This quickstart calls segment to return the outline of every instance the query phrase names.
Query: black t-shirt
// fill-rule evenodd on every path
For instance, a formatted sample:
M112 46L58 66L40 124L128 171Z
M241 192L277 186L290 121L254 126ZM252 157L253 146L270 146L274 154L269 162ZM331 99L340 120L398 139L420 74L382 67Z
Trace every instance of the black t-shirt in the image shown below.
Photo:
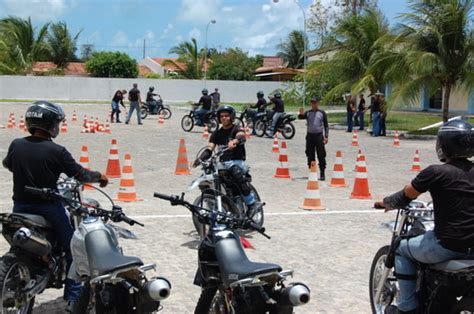
M21 202L31 203L50 202L43 200L41 196L29 193L24 191L24 186L31 186L41 188L56 188L57 181L61 173L65 173L69 177L76 175L83 167L76 162L68 151L63 147L49 140L32 136L16 139L15 138L10 145L7 155L3 161L4 166L13 172L13 181L14 185L13 190L13 200Z
M358 111L362 111L365 110L365 104L366 102L364 98L363 98L361 99L360 99L358 107Z
M138 101L138 95L140 94L140 90L139 92L138 88L132 88L129 92L129 100L132 101Z
M440 165L433 165L421 171L412 182L412 186L419 192L430 192L433 202L435 217L435 233L441 244L445 247L449 249L461 251L474 247L474 163L466 159L459 159Z
M123 95L120 93L121 94L117 93L116 93L113 98L112 101L113 101L118 104L119 103L121 103L123 106Z
M229 141L235 139L238 132L242 132L244 130L234 124L231 128L225 129L222 127L215 131L211 136L209 141L214 144L218 146L227 146ZM245 148L243 144L239 145L233 149L225 151L220 161L239 160L246 160L246 155Z
M353 112L353 110L355 107L354 101L352 100L348 100L350 101L347 101L346 111L349 112Z
M202 105L202 108L207 110L211 110L212 100L212 98L208 95L202 95L199 101L199 105Z
M267 104L267 103L266 99L262 97L263 98L258 98L257 103L251 108L257 108L257 111L260 112L265 112L265 107Z
M380 112L380 101L376 100L373 100L371 104L371 108L372 112Z
M146 101L152 101L155 99L152 97L158 95L150 91L147 92Z
M276 112L284 112L284 104L283 100L282 100L278 98L272 98L271 100L274 104L274 108L272 109Z

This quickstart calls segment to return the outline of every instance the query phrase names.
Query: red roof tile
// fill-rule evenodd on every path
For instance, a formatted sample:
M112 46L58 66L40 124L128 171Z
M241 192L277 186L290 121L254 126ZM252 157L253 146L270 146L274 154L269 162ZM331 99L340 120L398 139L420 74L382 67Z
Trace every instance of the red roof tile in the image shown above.
M181 69L186 69L186 64L182 62L177 61L177 58L161 58L158 57L154 58L150 58L154 61L160 64L164 68L169 71L174 71L178 72L182 71ZM166 63L165 61L167 60L174 61L180 67L178 67L171 63Z

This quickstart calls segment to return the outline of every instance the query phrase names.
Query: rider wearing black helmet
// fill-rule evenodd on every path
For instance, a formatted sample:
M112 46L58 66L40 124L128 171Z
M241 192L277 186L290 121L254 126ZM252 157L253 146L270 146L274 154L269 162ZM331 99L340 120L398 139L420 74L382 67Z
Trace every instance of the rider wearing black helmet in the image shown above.
M252 120L253 129L251 134L255 135L256 133L255 128L257 112L261 113L265 112L265 107L267 106L267 102L265 98L264 99L264 95L263 91L258 91L257 94L257 101L255 105L250 106L249 110L248 108L248 113ZM257 109L256 111L251 109Z
M262 204L257 202L254 194L251 189L246 175L248 168L245 163L246 157L245 145L246 139L245 134L243 129L233 123L236 115L234 108L228 105L223 105L217 111L217 116L219 123L223 125L211 135L208 146L198 158L202 160L207 160L211 155L216 146L227 149L222 156L221 160L233 179L239 186L243 194L248 210L247 215L251 218ZM197 166L199 161L197 159L193 166Z
M273 97L269 96L270 102L274 104L273 108L272 109L273 113L272 118L272 124L267 135L271 137L272 137L276 130L276 125L278 120L284 113L284 103L282 99L281 94L280 92L276 92Z
M157 102L154 98L154 96L156 96L159 94L153 93L154 89L154 86L150 86L146 96L146 102L152 114L156 114L158 111L158 107Z
M73 232L69 219L61 202L44 199L40 196L25 191L25 186L31 186L41 188L55 188L60 174L64 173L68 176L73 176L82 182L99 182L102 187L106 186L108 182L107 177L99 172L87 170L77 163L66 149L51 140L59 134L60 124L64 119L65 115L61 107L45 101L37 101L27 109L25 116L26 126L31 135L27 137L13 140L9 147L7 155L3 161L3 166L13 172L13 212L34 214L43 216L51 223L65 252L69 268L72 261L70 249L70 243ZM65 280L64 299L69 301L67 310L71 310L78 297L81 285L69 279Z
M204 124L203 117L210 111L211 111L212 102L212 98L208 95L208 91L205 87L202 91L202 95L196 106L198 107L201 106L203 107L201 109L197 109L195 110L196 120L196 125L203 126Z
M444 124L438 131L436 150L439 160L445 163L438 165L432 165L422 171L402 190L390 196L384 198L382 202L377 202L375 206L385 207L387 211L394 208L400 208L408 205L410 201L418 197L422 193L429 191L433 201L435 226L433 231L427 231L423 234L412 238L402 240L396 252L395 261L395 269L399 282L400 294L397 307L391 306L386 313L416 313L417 304L416 291L416 270L418 261L427 264L438 263L452 259L471 258L474 254L474 169L473 162L468 159L474 156L474 130L471 124L463 120L453 120Z

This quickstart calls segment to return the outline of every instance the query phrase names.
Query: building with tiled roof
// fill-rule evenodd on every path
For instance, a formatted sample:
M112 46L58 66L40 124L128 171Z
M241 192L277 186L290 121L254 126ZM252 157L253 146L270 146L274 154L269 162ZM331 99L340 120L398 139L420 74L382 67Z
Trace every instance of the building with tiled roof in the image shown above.
M294 79L295 75L304 71L299 69L287 68L287 67L284 61L281 57L273 56L263 56L263 65L254 71L255 76L260 78L260 80L265 81L289 81Z

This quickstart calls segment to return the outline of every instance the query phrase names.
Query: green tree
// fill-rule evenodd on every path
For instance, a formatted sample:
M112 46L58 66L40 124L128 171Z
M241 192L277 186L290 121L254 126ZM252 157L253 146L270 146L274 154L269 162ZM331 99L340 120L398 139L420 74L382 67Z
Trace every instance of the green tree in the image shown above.
M249 57L247 53L238 48L231 48L222 53L215 53L211 55L212 59L208 73L208 77L212 79L227 80L255 80L254 71L259 66L256 58Z
M4 56L0 61L0 72L6 74L25 74L30 73L34 62L39 61L46 60L48 55L47 45L45 43L45 39L49 24L42 25L37 32L33 26L30 17L26 20L21 18L11 16L0 20L0 56Z
M449 98L454 87L461 87L468 91L474 89L474 35L472 27L473 2L469 0L438 0L424 1L410 1L411 12L401 16L406 20L398 29L398 35L392 42L392 52L378 56L375 66L386 68L385 74L386 79L394 82L394 91L392 99L417 100L423 88L433 95L439 88L443 89L442 110L444 122L448 120L450 102Z
M46 37L48 45L48 49L50 53L52 61L56 64L58 68L63 68L71 61L77 59L75 55L76 49L77 51L76 43L81 31L79 31L73 38L68 29L66 24L63 22L61 22L50 24L50 29Z
M172 47L169 51L170 54L177 54L178 56L177 61L184 63L185 67L183 67L178 63L171 60L167 60L164 64L169 63L174 65L181 70L181 74L186 78L191 79L200 79L203 75L203 67L204 63L205 55L204 51L199 49L195 38L192 38L191 41L182 42L177 46Z
M298 30L294 30L289 33L287 38L284 42L277 45L277 49L281 50L276 54L280 57L286 62L288 67L293 68L302 68L304 64L305 36L303 32Z
M93 76L98 77L105 77L128 78L134 78L138 76L138 68L136 60L129 57L127 54L119 52L109 52L105 51L103 52L94 52L89 60L85 64L86 68Z

